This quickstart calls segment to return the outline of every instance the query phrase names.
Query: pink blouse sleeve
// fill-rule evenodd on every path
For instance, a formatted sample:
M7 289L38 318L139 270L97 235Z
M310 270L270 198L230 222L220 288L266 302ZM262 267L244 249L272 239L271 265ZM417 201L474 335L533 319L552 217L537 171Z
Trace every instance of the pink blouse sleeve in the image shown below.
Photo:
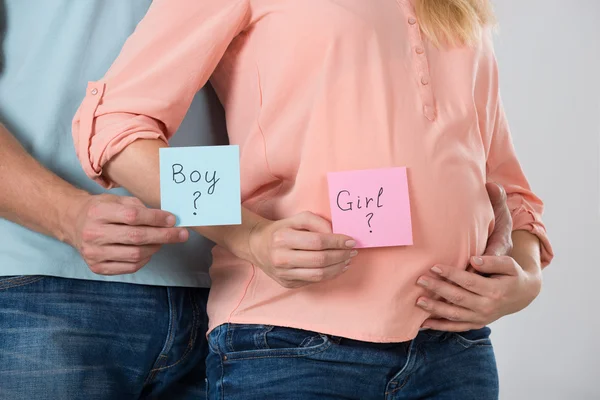
M498 82L498 69L490 39L488 37L484 46L485 59L480 63L476 87L476 94L480 125L487 150L487 180L501 184L504 188L508 198L507 202L513 219L513 230L525 230L537 236L541 244L541 259L543 267L547 266L553 258L553 251L542 218L544 206L542 200L533 193L517 158L505 113L502 104Z
M159 139L167 142L179 127L195 95L207 81L233 39L248 25L250 17L250 0L154 0L148 12L124 46L119 56L102 80L88 83L86 95L73 120L72 131L78 157L87 175L105 187L110 187L114 184L102 176L102 167L113 157L134 141L140 139Z

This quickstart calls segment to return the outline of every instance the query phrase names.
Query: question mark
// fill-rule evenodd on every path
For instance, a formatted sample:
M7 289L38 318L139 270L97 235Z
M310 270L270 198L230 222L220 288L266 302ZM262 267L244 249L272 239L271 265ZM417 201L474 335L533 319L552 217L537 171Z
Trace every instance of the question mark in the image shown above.
M194 203L194 209L197 209L196 203L197 201L201 196L201 192L197 191L192 194L195 196ZM196 211L195 213L194 211L193 215L197 215Z
M372 219L374 215L373 213L369 213L365 216L368 218L368 225L370 229L371 227L371 219ZM370 233L372 233L372 230L370 230Z

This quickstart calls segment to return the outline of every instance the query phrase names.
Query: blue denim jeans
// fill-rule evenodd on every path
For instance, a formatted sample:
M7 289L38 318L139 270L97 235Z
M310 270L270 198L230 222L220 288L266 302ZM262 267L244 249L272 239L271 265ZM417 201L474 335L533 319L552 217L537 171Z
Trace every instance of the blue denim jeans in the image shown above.
M196 399L205 397L205 359L207 348L205 336L207 327L206 305L208 289L172 288L33 276L19 277L0 277L0 399L15 400L50 400Z
M328 399L387 400L414 399L449 400L496 400L498 396L498 375L488 327L459 334L436 331L422 331L412 342L381 344L363 342L294 329L260 325L230 325L218 326L209 336L209 354L207 359L208 399L236 399L253 400L276 399L297 400Z

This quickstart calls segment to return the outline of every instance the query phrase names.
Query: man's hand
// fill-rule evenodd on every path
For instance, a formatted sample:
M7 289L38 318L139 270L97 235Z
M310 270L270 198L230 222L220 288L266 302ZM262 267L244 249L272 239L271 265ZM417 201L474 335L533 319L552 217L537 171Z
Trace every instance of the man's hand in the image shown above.
M501 256L510 255L513 245L511 234L513 226L511 214L507 204L507 196L503 187L495 183L488 182L486 187L495 216L495 223L493 231L488 239L487 246L484 255L493 256Z
M512 232L512 218L506 201L507 199L506 193L502 186L495 183L487 182L486 188L494 213L495 219L494 228L488 240L484 255L489 256L502 256L509 255L513 246L511 234ZM468 265L466 270L470 273L480 274L472 265ZM435 314L431 316L439 321L444 317Z
M309 212L305 212L283 220L262 222L257 225L250 235L250 250L253 256L255 264L259 267L269 276L285 288L296 288L310 284L334 278L345 271L350 263L351 258L356 255L358 251L352 250L356 243L351 237L332 233L331 224L326 220Z
M426 276L419 277L418 284L433 293L440 296L448 302L434 300L424 296L418 299L417 305L436 316L425 321L421 327L438 330L459 332L474 329L478 329L504 316L520 311L531 303L539 294L541 287L541 274L528 271L539 271L539 265L524 269L511 257L482 256L472 258L471 265L484 276L452 267L439 265L432 268L432 272L441 278Z
M105 275L127 274L136 272L147 264L153 254L157 252L162 244L184 242L188 239L189 233L186 229L173 227L175 223L175 217L171 214L161 210L147 208L141 201L136 198L103 194L82 196L77 202L78 206L71 209L69 217L72 222L65 240L79 251L91 270L95 273Z
M421 276L416 283L429 291L433 296L421 296L416 305L432 314L424 323L421 327L446 331L463 331L480 328L506 315L520 311L531 303L541 291L541 269L539 257L539 240L532 234L522 231L512 232L512 218L506 202L506 193L502 187L494 183L487 183L486 187L495 215L495 224L494 229L488 240L487 247L482 257L472 257L470 265L465 271L453 267L440 265L434 266L431 270L435 276ZM513 234L517 241L513 247ZM442 298L434 301L435 295Z

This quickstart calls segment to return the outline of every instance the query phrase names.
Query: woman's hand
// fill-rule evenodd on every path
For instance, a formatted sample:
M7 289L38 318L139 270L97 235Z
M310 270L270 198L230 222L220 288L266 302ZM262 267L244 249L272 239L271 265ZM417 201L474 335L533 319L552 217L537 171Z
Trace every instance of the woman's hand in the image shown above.
M423 296L418 299L417 305L436 316L425 321L421 327L438 330L459 332L480 328L504 316L520 311L531 303L539 294L541 287L541 277L540 268L533 266L524 270L513 258L506 256L472 257L471 264L477 272L464 271L457 268L439 265L432 268L432 272L439 277L425 276L420 277L417 283L431 292L442 297L446 302Z
M253 263L259 267L269 276L285 288L296 288L322 281L332 279L346 271L352 259L358 252L352 248L357 244L351 237L333 233L330 222L310 212L304 212L295 216L277 221L267 221L259 222L252 231L249 238L249 247L253 257Z

